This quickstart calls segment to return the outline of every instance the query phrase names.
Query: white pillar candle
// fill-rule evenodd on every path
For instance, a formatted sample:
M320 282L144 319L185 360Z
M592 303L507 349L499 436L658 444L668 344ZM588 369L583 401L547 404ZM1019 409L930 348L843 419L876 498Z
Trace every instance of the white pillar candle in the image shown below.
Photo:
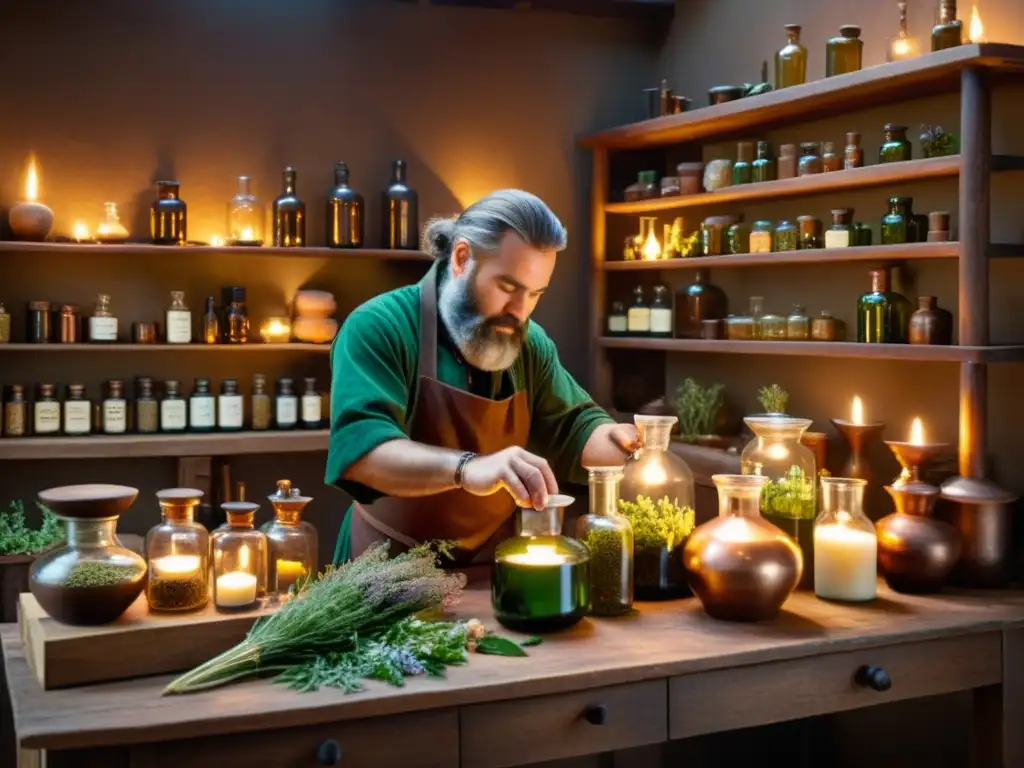
M253 574L242 571L233 571L221 575L216 578L215 589L215 603L218 607L233 608L247 606L256 602L257 590L257 577Z
M815 594L821 598L845 601L866 601L876 598L877 566L877 539L875 533L838 523L816 525L814 532L814 560Z

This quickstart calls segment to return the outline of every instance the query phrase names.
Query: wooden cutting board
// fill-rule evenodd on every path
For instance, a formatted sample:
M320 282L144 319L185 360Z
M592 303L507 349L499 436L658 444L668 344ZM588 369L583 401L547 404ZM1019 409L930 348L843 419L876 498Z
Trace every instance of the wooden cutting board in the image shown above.
M180 614L150 613L144 593L115 623L93 627L71 626L59 623L45 612L31 593L22 593L19 604L19 628L29 664L44 690L190 670L241 642L257 618L275 610L267 608L237 613L218 613L210 602L202 611Z

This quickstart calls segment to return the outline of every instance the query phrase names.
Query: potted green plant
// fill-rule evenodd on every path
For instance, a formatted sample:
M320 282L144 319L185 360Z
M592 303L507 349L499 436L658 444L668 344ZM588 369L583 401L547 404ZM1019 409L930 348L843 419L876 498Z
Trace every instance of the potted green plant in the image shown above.
M785 414L787 408L789 396L788 392L778 385L774 383L760 388L758 392L758 401L764 409L764 412L768 414Z
M687 378L677 389L675 399L675 407L678 418L680 436L683 441L711 447L724 447L725 439L713 433L723 402L724 385L719 384L703 387L691 378Z
M24 506L20 500L11 501L7 510L0 510L0 621L12 622L17 620L18 594L28 591L29 569L37 555L65 541L64 528L60 521L41 504L36 504L42 515L42 522L38 529L31 528L26 521Z

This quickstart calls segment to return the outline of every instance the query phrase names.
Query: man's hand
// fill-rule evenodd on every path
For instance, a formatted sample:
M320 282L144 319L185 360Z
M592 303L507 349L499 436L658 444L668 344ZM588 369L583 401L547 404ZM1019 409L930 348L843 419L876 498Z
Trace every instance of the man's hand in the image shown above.
M511 447L492 454L474 457L467 462L463 470L462 488L476 496L486 496L505 488L520 507L542 509L547 505L549 495L558 493L558 487L553 473L547 461L518 447Z
M611 425L608 434L608 438L619 448L627 454L631 454L642 447L637 428L632 424L620 424Z
M580 462L583 467L618 466L624 465L631 454L641 447L640 441L636 427L630 424L602 424L593 431L583 450Z

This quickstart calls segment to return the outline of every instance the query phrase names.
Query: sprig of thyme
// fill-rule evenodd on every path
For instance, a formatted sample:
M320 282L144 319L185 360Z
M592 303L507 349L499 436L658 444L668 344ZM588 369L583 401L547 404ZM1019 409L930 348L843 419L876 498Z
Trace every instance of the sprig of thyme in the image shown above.
M632 524L635 546L641 548L664 548L671 549L683 542L692 532L695 526L695 518L693 509L675 504L666 496L655 502L650 496L638 495L635 502L619 499L619 510Z
M45 507L37 502L36 505L42 514L42 522L39 529L32 529L26 524L24 505L21 500L15 500L10 502L8 511L0 511L0 555L34 555L64 541L65 535L63 523Z

